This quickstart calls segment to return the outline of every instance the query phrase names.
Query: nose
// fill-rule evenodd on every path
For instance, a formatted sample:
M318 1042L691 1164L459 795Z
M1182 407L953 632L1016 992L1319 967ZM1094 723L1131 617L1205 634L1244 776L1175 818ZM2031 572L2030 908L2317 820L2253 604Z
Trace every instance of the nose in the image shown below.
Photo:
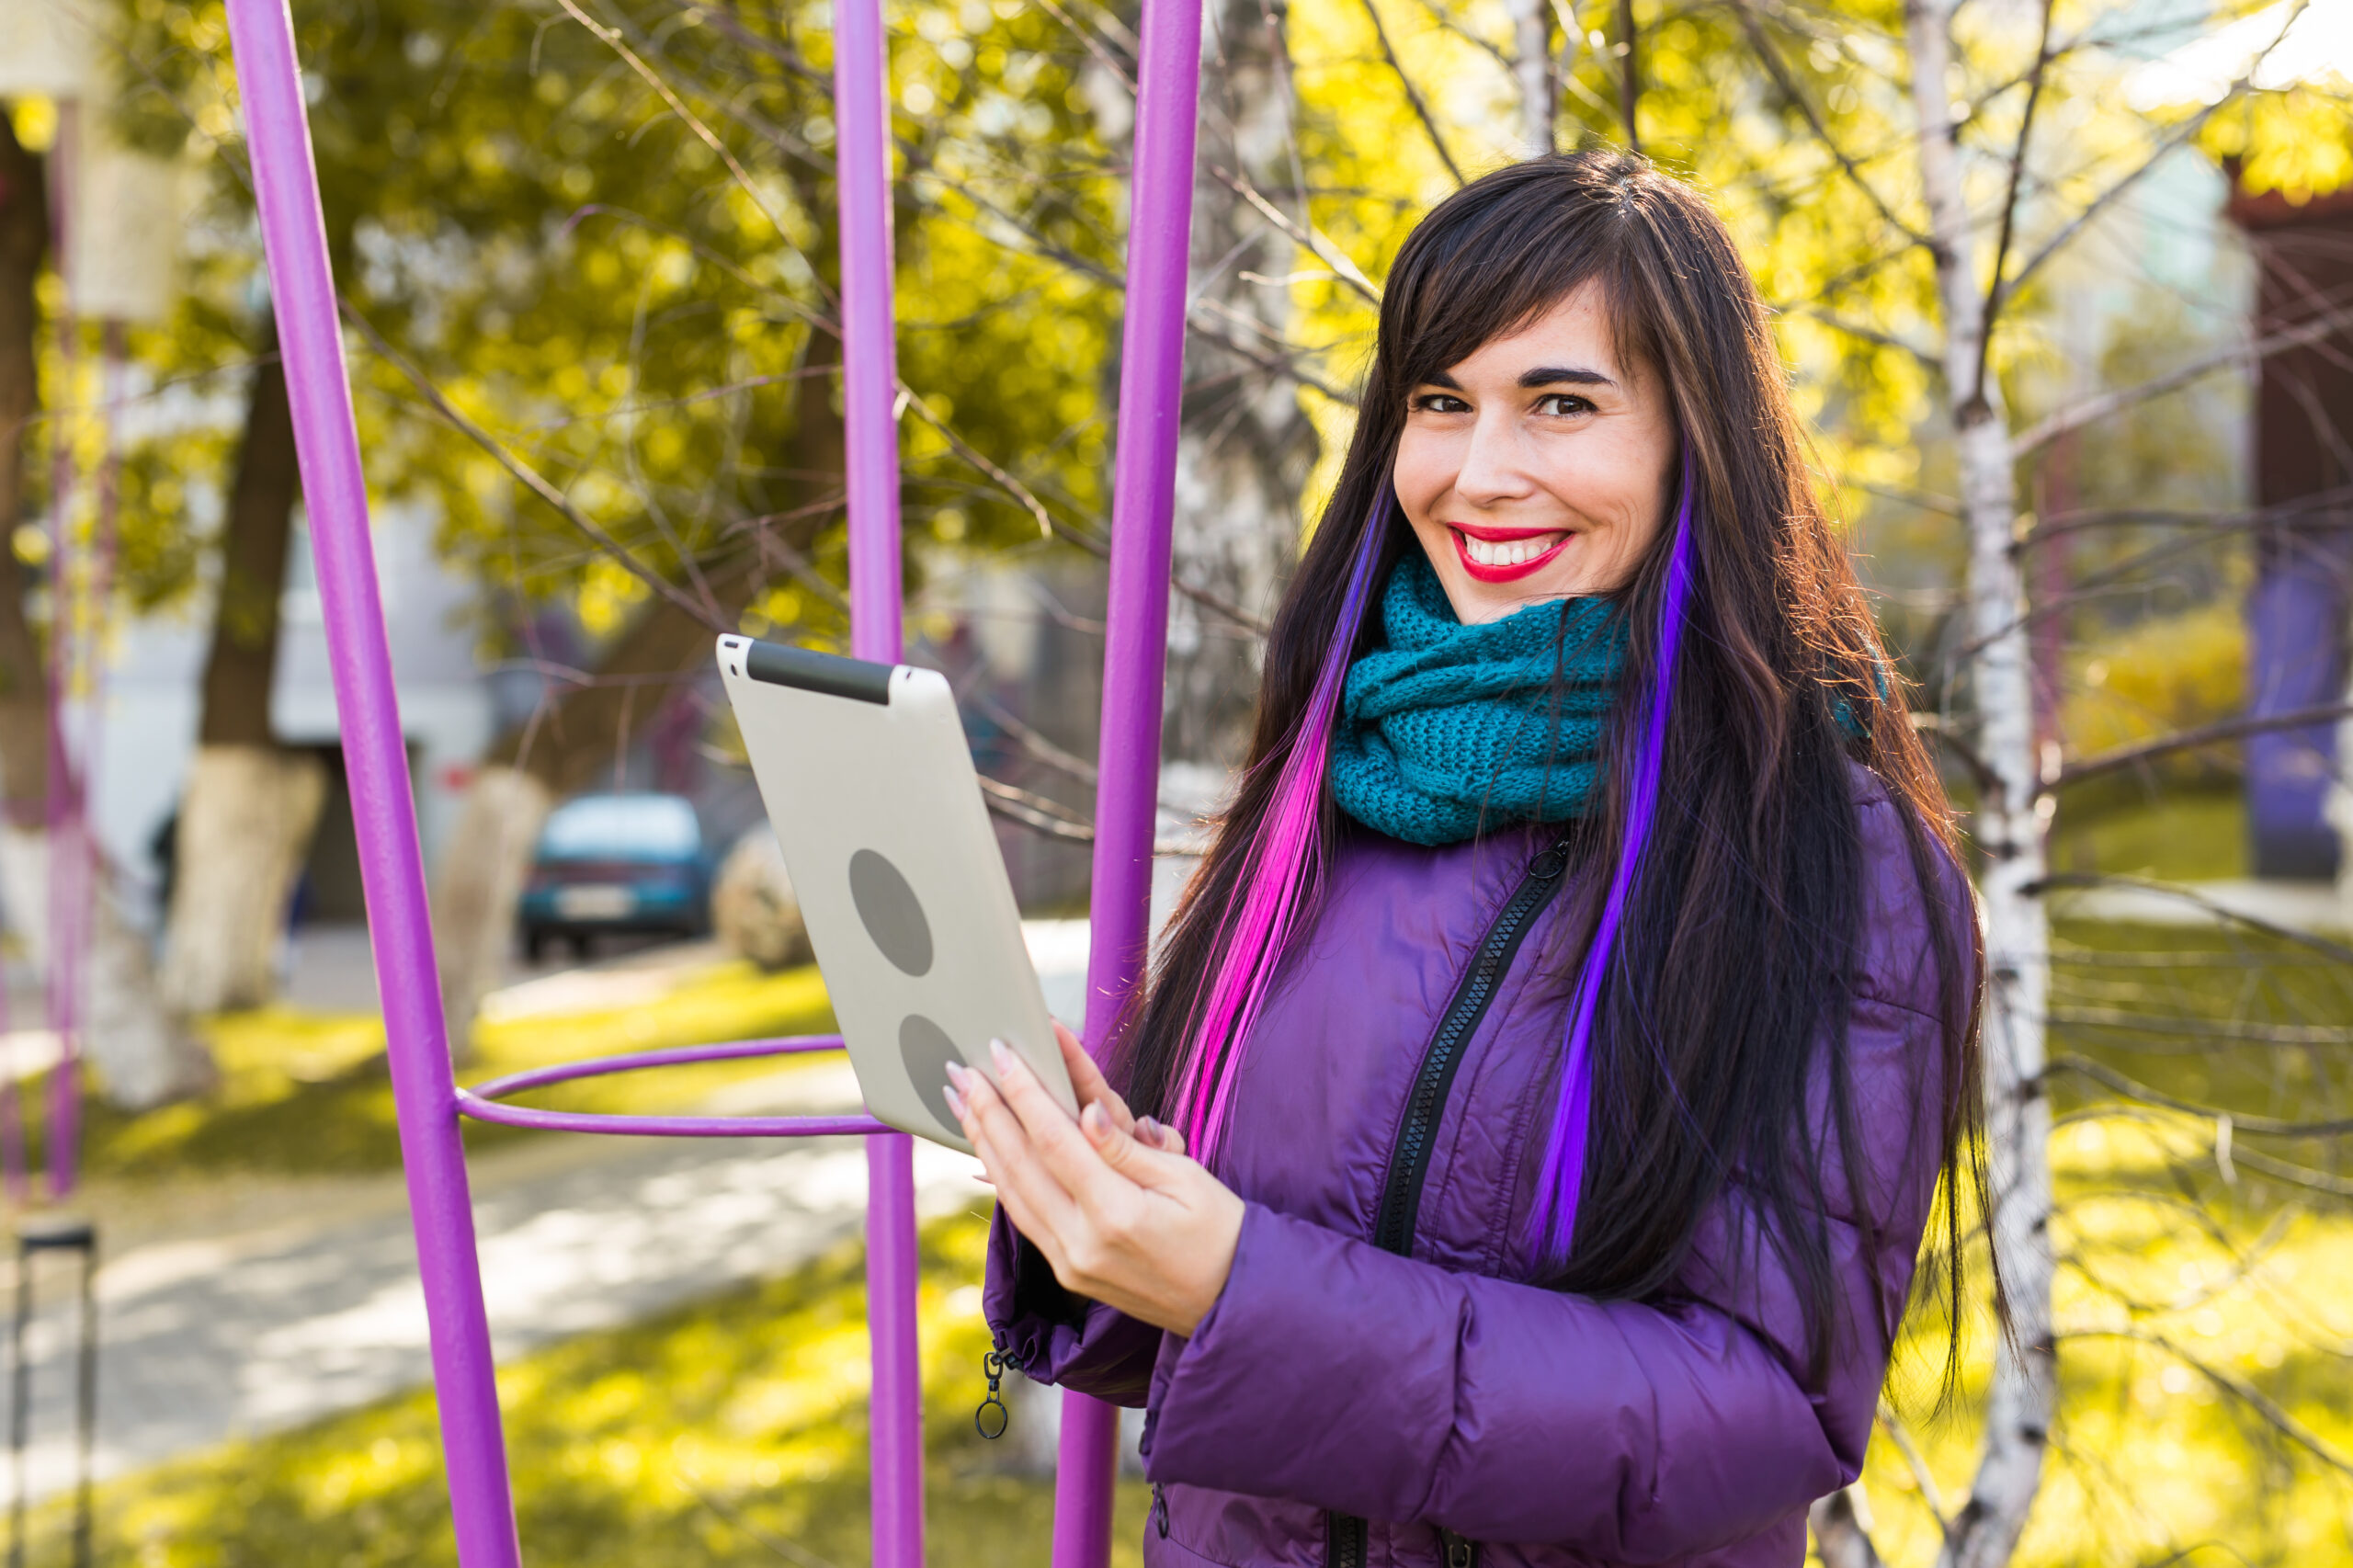
M1499 400L1482 407L1473 424L1454 485L1455 493L1466 505L1483 509L1528 498L1537 488L1523 458L1514 411Z

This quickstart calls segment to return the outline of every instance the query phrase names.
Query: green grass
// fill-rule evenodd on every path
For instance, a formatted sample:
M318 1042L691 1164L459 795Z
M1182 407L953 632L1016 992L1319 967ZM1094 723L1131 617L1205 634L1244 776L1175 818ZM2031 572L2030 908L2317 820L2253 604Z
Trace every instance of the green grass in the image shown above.
M731 1293L620 1331L586 1335L518 1360L499 1373L525 1561L554 1568L731 1568L820 1562L844 1568L869 1561L867 1364L861 1255L853 1245L783 1278ZM111 1483L99 1495L97 1560L108 1568L439 1568L455 1563L432 1399L423 1391L267 1438L238 1443ZM1051 1486L1007 1473L1004 1452L973 1434L986 1335L978 1308L985 1226L971 1216L931 1225L924 1234L922 1308L929 1561L969 1568L1034 1568L1050 1555ZM1113 1563L1136 1568L1148 1493L1132 1481L1120 1488ZM66 1562L63 1506L39 1513L35 1568Z
M221 1082L209 1096L131 1118L91 1100L83 1167L90 1176L159 1183L239 1171L293 1176L396 1171L399 1153L381 1020L373 1015L313 1013L277 1006L208 1020L203 1029L221 1070ZM720 961L683 976L663 996L643 1006L483 1022L475 1031L473 1054L459 1076L470 1083L553 1062L735 1038L830 1031L834 1021L813 966L766 975L745 961ZM529 1103L571 1109L659 1111L686 1108L724 1085L780 1070L775 1061L753 1061L633 1074L563 1085L531 1096ZM478 1152L544 1134L469 1122L468 1145Z
M2066 802L2054 821L2048 846L2050 866L2054 871L2122 874L2172 881L2204 881L2247 877L2247 823L2243 800L2237 790L2171 790L2154 800L2143 793L2118 789L2096 803Z

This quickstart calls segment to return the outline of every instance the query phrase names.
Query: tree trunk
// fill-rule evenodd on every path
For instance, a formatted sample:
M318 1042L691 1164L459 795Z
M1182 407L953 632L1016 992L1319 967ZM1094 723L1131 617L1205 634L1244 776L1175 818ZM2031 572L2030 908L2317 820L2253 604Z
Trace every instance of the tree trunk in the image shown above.
M160 1005L147 934L131 915L115 869L93 845L91 852L88 926L80 988L85 1005L77 1029L83 1059L93 1068L101 1095L118 1108L136 1113L203 1092L217 1080L209 1051ZM43 827L0 824L0 903L9 909L44 912L17 930L28 961L44 972L51 972L50 931L51 836Z
M17 531L26 519L27 433L37 406L37 337L40 319L34 290L48 242L47 198L41 160L17 143L6 115L0 113L0 805L10 824L36 829L45 823L47 794L47 700L40 648L24 611L28 583L15 546ZM40 924L25 908L12 905L8 916L18 927Z
M301 489L288 392L278 359L274 324L265 324L223 534L218 597L202 686L199 747L181 800L164 969L165 994L173 1006L194 1015L263 1005L276 993L278 947L324 793L324 771L316 758L288 754L274 743L270 711L292 511Z
M1317 440L1291 383L1199 334L1189 341L1176 473L1173 558L1177 577L1249 609L1269 611L1298 548L1300 494L1314 461ZM1196 307L1237 342L1279 346L1287 338L1294 249L1290 240L1213 174L1216 167L1239 173L1277 206L1300 206L1291 139L1292 93L1283 31L1288 8L1279 0L1220 0L1208 38L1191 247ZM1172 595L1168 644L1168 765L1224 773L1241 760L1254 713L1262 654L1256 638L1187 597Z
M40 645L25 614L28 584L14 540L25 519L26 432L37 406L36 345L40 321L35 288L49 237L43 163L17 142L7 116L0 112L0 910L31 962L44 972L50 968L48 699ZM143 935L125 914L110 868L94 864L85 992L90 1003L82 1042L105 1096L122 1109L140 1110L203 1089L213 1078L210 1055L159 1009Z
M208 744L198 748L182 798L163 990L167 1005L187 1015L258 1007L278 991L279 952L291 894L326 794L325 769L318 757L266 745Z
M516 911L540 832L557 797L544 778L510 764L491 764L477 771L438 858L431 891L432 916L443 1002L453 1042L464 1040L483 997L503 983Z
M1555 115L1560 95L1550 46L1553 18L1551 0L1507 0L1514 28L1513 74L1519 99L1521 155L1531 158L1556 151Z
M536 717L503 734L469 790L454 830L437 858L433 881L433 922L445 1013L453 1051L463 1055L481 999L502 982L512 944L517 909L540 825L554 803L608 776L631 725L645 730L674 688L643 677L676 677L710 665L716 639L710 630L665 600L650 603L597 659L598 683L576 687L544 700ZM832 374L817 373L799 380L794 434L780 461L794 494L763 509L801 513L787 543L802 551L839 514L801 510L841 494L842 432ZM733 622L769 582L767 563L756 552L705 577L722 617ZM815 334L807 355L810 369L825 372L840 362L837 341Z
M1962 515L1969 540L1968 624L1975 652L1968 672L1978 721L1978 750L1995 775L1980 795L1972 832L1985 858L1982 878L1988 975L1984 1039L1991 1241L2012 1310L2011 1335L1998 1344L1983 1450L1972 1494L1939 1553L1940 1568L1993 1568L2010 1560L2039 1489L2055 1399L2055 1351L2052 1317L2050 1111L2042 1083L2049 955L2047 914L2035 890L2045 870L2027 599L2018 559L2014 460L1998 391L1980 347L1991 326L1973 261L1972 232L1952 113L1949 56L1952 0L1908 0L1906 7L1921 170L1946 332L1945 369L1958 445Z

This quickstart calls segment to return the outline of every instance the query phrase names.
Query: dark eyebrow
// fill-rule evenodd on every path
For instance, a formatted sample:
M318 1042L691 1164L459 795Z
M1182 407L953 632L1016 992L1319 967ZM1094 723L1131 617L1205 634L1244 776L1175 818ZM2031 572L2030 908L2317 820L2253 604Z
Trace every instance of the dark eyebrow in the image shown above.
M1591 385L1615 388L1617 384L1611 378L1597 370L1580 368L1556 367L1538 367L1523 372L1517 382L1520 388L1529 390L1557 384Z

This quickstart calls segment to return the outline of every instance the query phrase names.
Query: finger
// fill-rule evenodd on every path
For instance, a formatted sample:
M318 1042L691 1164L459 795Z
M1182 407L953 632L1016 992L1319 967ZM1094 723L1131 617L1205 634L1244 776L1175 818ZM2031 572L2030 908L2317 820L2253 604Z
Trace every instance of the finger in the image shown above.
M1082 1130L1106 1165L1136 1185L1155 1191L1164 1191L1188 1178L1199 1167L1194 1162L1113 1128L1099 1108L1090 1107L1079 1119ZM1084 1203L1086 1193L1074 1192Z
M1058 1021L1053 1022L1057 1042L1078 1104L1103 1103L1123 1131L1132 1124L1133 1119L1124 1100L1111 1089L1100 1069L1072 1030Z
M992 1053L999 1074L998 1093L1027 1131L1029 1150L1086 1218L1099 1226L1116 1226L1120 1216L1132 1210L1139 1184L1107 1163L1094 1141L1049 1096L1027 1065L999 1041L992 1041ZM1091 1104L1085 1112L1117 1137L1133 1142L1131 1135L1115 1129L1104 1106Z
M1187 1151L1181 1131L1147 1115L1137 1119L1136 1136L1148 1145L1170 1153L1182 1154Z
M1051 1229L1067 1229L1076 1207L1058 1163L1043 1157L1029 1128L979 1074L968 1071L965 1074L965 1103L972 1112L974 1149L983 1149L983 1163L1001 1194L1011 1194ZM1074 1130L1064 1118L1059 1130L1067 1137Z
M1017 1229L1058 1265L1065 1251L1063 1242L1076 1216L1075 1205L1050 1173L1036 1159L1017 1121L1001 1110L993 1116L983 1110L976 1118L975 1147L992 1176L999 1198Z

